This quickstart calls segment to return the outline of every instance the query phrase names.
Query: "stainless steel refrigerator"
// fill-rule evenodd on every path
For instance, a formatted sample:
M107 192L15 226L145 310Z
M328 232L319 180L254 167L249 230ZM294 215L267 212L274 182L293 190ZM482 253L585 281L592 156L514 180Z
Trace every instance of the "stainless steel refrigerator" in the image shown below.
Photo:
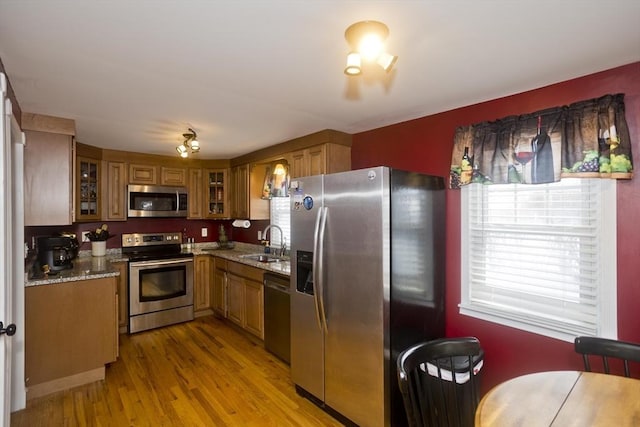
M382 167L293 179L291 183L291 375L297 391L335 415L362 426L407 425L397 383L395 360L399 352L414 343L444 337L444 272L445 192L443 178Z

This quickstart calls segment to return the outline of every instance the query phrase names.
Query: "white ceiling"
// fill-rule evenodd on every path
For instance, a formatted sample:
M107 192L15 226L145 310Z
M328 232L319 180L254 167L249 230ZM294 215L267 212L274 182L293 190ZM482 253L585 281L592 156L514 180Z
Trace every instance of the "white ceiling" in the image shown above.
M640 60L640 0L398 0L394 1L334 0L55 0L0 0L0 55L23 111L76 119L77 141L104 148L172 155L188 127L196 129L202 146L200 158L229 158L327 128L356 133L516 93ZM381 20L391 29L386 49L400 58L390 75L378 72L350 78L343 74L348 47L343 32L350 24L362 20Z

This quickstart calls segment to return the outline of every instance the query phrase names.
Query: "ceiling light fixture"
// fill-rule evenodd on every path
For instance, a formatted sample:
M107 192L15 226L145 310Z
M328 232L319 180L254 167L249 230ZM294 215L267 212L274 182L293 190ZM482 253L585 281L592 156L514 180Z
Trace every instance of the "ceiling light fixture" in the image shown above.
M345 37L350 46L351 50L347 57L347 65L343 72L348 75L359 75L362 71L362 60L376 63L389 73L398 57L387 53L384 49L384 42L389 34L388 27L383 23L376 21L360 21L349 26L345 32Z
M183 133L184 140L183 144L176 147L176 150L182 158L188 158L189 152L193 153L197 153L200 149L199 141L197 140L197 136L196 132L192 128L188 128L188 133Z

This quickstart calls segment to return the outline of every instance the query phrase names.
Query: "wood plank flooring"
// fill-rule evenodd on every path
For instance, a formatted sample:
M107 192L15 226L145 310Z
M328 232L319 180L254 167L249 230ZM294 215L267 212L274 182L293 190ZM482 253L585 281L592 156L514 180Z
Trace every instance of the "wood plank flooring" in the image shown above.
M26 409L11 414L12 427L33 426L341 426L339 422L307 400L297 395L290 377L288 366L266 351L261 344L213 316L206 316L190 322L131 335L120 335L120 359L107 367L105 380L28 401Z

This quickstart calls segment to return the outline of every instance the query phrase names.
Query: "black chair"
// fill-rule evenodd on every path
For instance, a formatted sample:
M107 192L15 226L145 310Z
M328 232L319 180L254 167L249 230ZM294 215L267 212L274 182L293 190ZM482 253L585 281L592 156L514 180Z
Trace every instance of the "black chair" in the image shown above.
M576 352L582 354L583 359L586 371L591 372L591 368L589 356L601 356L605 374L610 374L609 360L610 358L622 360L624 365L624 372L626 377L630 377L629 361L640 362L640 344L626 342L609 339L594 337L580 336L582 337L576 337L574 343Z
M468 374L483 359L483 353L478 339L471 337L441 339L420 343L406 349L399 354L397 361L398 380L409 425L413 427L422 426L473 426L475 413L479 399L479 379L477 370L472 376Z

